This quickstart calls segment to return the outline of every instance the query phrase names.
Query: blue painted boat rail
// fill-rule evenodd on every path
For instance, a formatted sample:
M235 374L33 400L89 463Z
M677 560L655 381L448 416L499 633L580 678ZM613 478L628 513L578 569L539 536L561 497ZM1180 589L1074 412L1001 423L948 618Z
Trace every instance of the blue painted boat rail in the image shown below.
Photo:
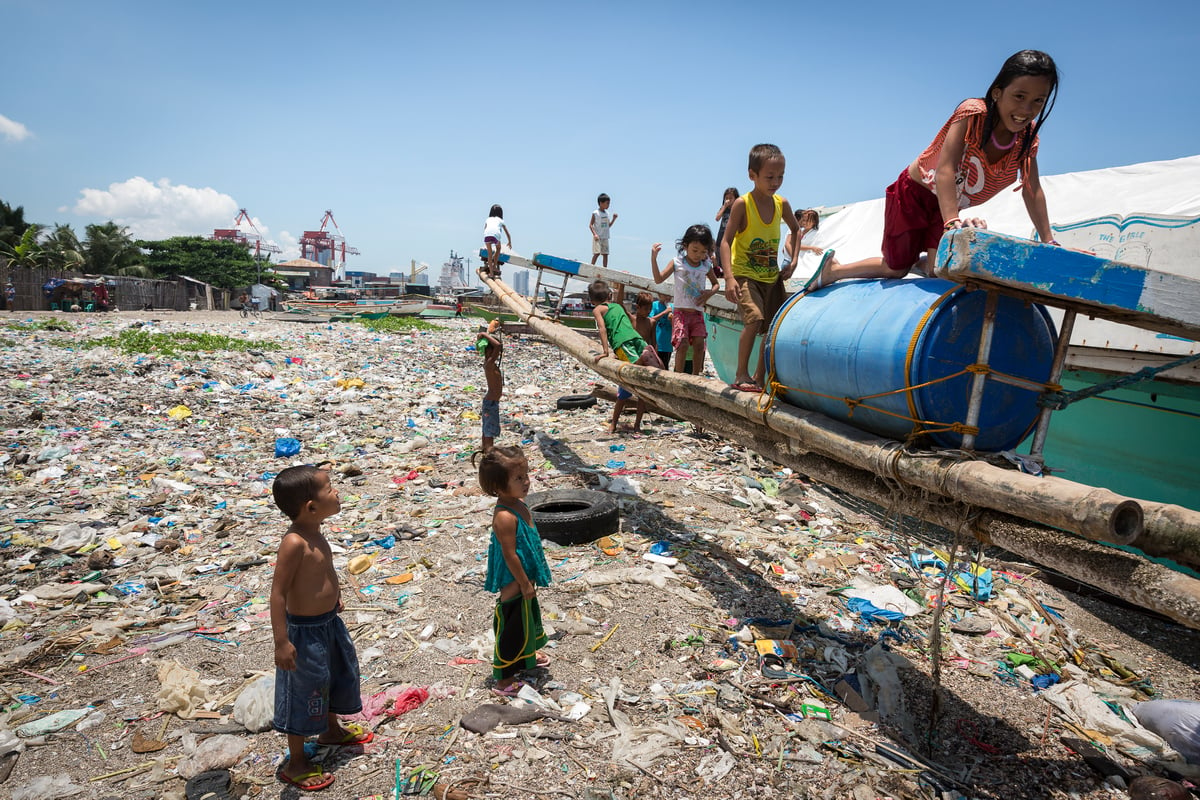
M978 229L961 229L944 235L938 248L935 275L960 283L978 285L1062 309L1194 341L1200 340L1200 280L1100 257L1093 254Z
M538 275L533 296L540 294L545 272L563 276L561 287L553 290L559 292L560 301L570 280L589 282L599 279L614 285L619 284L656 295L670 297L674 294L673 282L656 283L652 278L614 269L606 268L575 260L536 252L531 259L510 254L502 254L499 259L503 263L535 271ZM737 308L722 295L717 294L708 301L706 312L728 319L740 320ZM480 249L480 258L486 259L486 250Z

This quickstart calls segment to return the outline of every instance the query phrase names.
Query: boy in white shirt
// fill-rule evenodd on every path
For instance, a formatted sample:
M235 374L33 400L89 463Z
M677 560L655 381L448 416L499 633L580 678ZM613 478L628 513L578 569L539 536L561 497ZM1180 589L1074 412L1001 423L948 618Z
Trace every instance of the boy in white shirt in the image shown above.
M591 264L595 265L598 257L603 256L603 267L608 268L609 244L609 231L619 215L615 212L610 215L608 210L611 200L607 194L602 193L597 198L598 208L591 215L589 225L593 239L593 255Z

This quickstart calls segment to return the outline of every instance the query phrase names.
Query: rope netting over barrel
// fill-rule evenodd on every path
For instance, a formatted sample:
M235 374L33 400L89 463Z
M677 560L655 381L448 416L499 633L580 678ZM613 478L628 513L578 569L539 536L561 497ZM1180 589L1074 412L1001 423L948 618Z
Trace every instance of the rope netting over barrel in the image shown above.
M759 403L759 410L765 413L771 409L779 392L796 392L844 403L847 408L847 415L852 418L857 409L864 408L876 413L904 420L914 425L913 435L943 432L978 435L980 428L957 420L933 420L923 419L915 415L915 405L911 396L913 392L941 383L951 381L966 375L999 376L1040 388L1044 392L1061 392L1062 388L1059 384L1035 382L1025 378L996 370L986 364L971 364L957 372L921 383L892 390L854 397L837 396L779 382L772 375L767 389ZM879 398L903 394L908 396L909 414L900 413L868 402Z
M917 415L917 407L913 393L938 384L949 382L968 375L1001 377L1010 383L1027 386L1030 390L1039 389L1043 395L1061 395L1063 386L1055 383L1040 382L1001 371L985 363L973 363L965 366L956 372L916 384L856 397L834 395L799 386L793 386L778 382L773 368L768 379L768 388L759 402L759 410L764 413L771 408L780 392L794 392L844 403L847 409L847 418L852 418L856 410L863 408L882 415L910 422L913 427L909 435L910 440L923 435L942 433L977 436L981 429L962 420L938 420L924 419ZM909 338L905 356L905 375L912 375L912 366L922 334L938 307L964 287L956 286L941 294L925 311ZM907 414L872 404L867 401L904 394L908 410ZM1034 419L1025 431L1026 435L1036 423Z

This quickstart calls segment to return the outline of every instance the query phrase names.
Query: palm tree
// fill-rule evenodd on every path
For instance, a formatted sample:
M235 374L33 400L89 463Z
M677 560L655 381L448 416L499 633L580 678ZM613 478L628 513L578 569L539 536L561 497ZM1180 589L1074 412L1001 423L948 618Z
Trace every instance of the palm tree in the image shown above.
M42 243L42 247L46 254L48 265L60 269L82 271L86 261L82 246L72 228L65 224L56 224L54 230Z
M4 202L0 200L0 249L6 246L9 251L19 245L24 234L29 225L24 219L24 209L20 206L13 208Z
M100 274L106 274L136 277L153 277L152 271L142 264L143 253L134 243L127 229L111 221L100 225L86 225L86 240L83 250L86 265L89 272Z
M46 255L37 239L43 226L32 224L25 229L18 243L14 246L4 243L0 243L0 253L5 256L13 267L31 269L44 266L46 262Z

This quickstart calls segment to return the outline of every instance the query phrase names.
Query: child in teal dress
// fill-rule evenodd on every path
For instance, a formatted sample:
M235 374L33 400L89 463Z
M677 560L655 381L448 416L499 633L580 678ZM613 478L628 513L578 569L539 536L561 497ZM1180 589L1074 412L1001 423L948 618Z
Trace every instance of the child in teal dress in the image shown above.
M495 643L493 663L494 693L504 697L516 696L523 684L516 678L521 671L549 665L549 658L537 652L546 642L535 586L549 586L550 572L538 533L524 500L530 489L527 458L518 446L495 447L482 455L477 478L485 494L497 497L492 523L493 534L489 548L485 590L499 593L493 620Z

